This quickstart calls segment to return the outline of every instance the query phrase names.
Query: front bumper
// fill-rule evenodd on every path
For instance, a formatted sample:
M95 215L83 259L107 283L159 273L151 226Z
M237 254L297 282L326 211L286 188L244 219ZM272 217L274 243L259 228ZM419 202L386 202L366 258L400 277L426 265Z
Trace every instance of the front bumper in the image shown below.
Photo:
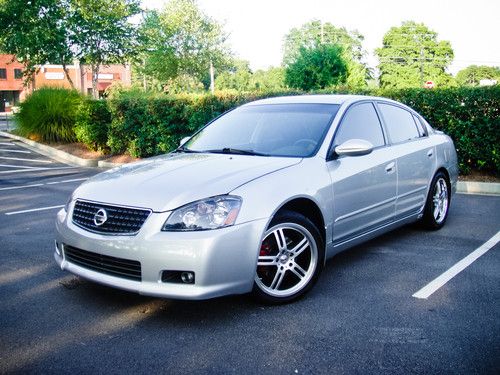
M161 228L169 213L152 213L146 221L138 234L134 236L122 236L102 235L89 232L74 225L66 211L62 210L57 213L56 226L56 250L54 254L55 260L62 269L98 283L151 296L185 299L206 299L231 294L247 293L252 289L261 237L267 224L266 218L221 229L195 232L161 232ZM80 266L67 260L64 253L64 245L103 255L137 261L141 263L141 281L136 281L106 274ZM195 284L174 283L162 281L162 271L189 271L195 273Z

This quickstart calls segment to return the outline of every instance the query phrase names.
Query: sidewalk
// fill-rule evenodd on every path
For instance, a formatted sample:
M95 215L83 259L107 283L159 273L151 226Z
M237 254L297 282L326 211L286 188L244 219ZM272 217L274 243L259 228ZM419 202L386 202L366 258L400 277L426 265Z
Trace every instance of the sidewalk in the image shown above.
M24 143L28 147L40 153L53 158L59 161L75 165L87 167L92 167L109 168L122 165L127 163L112 163L105 160L91 159L84 159L46 145L35 142L30 140L4 131L0 127L0 136L7 137ZM458 181L457 188L457 193L471 194L494 195L500 195L500 183L472 181Z
M12 130L14 127L14 121L13 114L9 112L0 112L0 130L3 131L7 130Z

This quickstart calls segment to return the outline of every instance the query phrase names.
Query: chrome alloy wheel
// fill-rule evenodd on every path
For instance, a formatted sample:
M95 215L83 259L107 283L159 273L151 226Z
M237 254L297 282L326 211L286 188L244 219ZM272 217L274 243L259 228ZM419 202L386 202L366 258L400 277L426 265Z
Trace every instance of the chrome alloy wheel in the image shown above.
M278 297L288 297L293 295L301 290L308 285L314 274L318 263L318 250L316 242L312 234L305 228L299 224L291 223L282 223L272 227L265 232L258 259L255 281L256 285L265 293L271 296Z
M434 187L433 204L433 213L434 219L437 224L441 224L445 219L447 214L448 208L448 189L447 184L444 178L439 178L436 182Z

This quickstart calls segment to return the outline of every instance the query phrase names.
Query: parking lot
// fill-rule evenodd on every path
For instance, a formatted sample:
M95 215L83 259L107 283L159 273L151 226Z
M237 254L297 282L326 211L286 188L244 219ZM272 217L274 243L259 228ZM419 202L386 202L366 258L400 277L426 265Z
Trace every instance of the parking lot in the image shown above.
M170 300L146 297L94 284L60 270L53 259L55 214L65 203L73 189L100 170L66 165L47 158L8 139L0 137L0 362L0 373L265 373L326 373L399 374L413 373L496 374L500 366L500 248L496 237L500 229L500 196L458 195L454 197L447 225L438 232L426 232L413 225L402 228L338 255L329 261L316 287L304 298L296 303L280 306L263 306L247 295L196 302ZM478 249L482 255L469 264L463 262L456 277L434 280Z

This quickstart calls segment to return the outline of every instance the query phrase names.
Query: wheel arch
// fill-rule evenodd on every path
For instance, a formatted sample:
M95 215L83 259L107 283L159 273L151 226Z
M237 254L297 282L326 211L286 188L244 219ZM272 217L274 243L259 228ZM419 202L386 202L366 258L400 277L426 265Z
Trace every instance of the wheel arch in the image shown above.
M435 172L433 176L433 178L440 172L444 174L446 178L446 180L450 194L449 193L450 199L452 194L451 187L452 189L452 183L450 174L448 170L444 166L440 166ZM432 185L432 179L431 179L428 193L430 193L430 189L432 188L431 183Z
M310 220L315 225L319 232L322 238L324 244L326 244L326 230L324 217L322 212L317 203L313 200L309 198L303 197L296 197L286 202L276 210L272 217L274 217L280 213L280 212L289 211L295 212L301 214Z

